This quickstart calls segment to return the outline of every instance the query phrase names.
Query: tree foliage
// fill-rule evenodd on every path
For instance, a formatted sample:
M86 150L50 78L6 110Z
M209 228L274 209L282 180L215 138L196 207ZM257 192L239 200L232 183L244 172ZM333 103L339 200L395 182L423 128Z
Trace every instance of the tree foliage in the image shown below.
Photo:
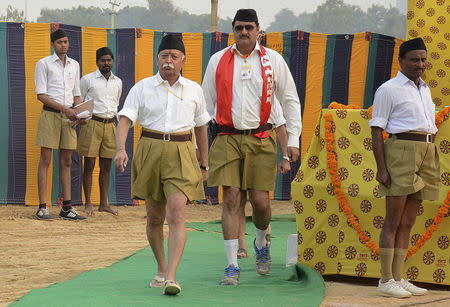
M343 0L328 0L311 13L304 12L297 15L290 9L284 8L275 14L275 19L265 31L276 32L298 30L313 32L342 34L368 31L404 38L406 33L405 15L401 14L397 8L393 7L388 8L378 5L373 5L364 12L359 6L346 4ZM116 28L130 28L137 27L174 32L208 32L210 24L210 14L191 14L181 8L176 7L171 0L147 0L147 7L133 6L127 6L119 9L116 18ZM88 26L109 28L111 24L111 10L107 8L78 6L67 9L57 9L43 8L37 22L55 22L83 26ZM25 14L9 5L5 14L0 19L6 21L23 21ZM231 19L219 19L217 31L226 32L231 32Z
M8 5L6 10L6 14L4 15L0 15L0 21L11 22L27 22L27 20L25 20L24 12L23 10L19 10L10 5Z

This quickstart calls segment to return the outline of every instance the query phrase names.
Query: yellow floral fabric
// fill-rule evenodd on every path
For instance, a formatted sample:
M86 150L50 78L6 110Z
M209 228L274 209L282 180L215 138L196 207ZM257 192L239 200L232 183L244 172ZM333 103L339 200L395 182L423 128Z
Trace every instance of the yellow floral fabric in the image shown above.
M438 107L442 107L450 105L450 69L450 0L408 0L407 25L408 30L407 33L408 39L418 37L422 37L427 45L428 53L428 58L427 69L423 77L431 89L433 100Z
M352 228L338 204L327 166L327 155L325 137L325 122L322 115L329 113L333 118L332 130L335 137L335 148L337 156L338 173L350 207L368 236L377 243L384 220L385 210L384 198L378 195L378 184L376 180L376 166L372 151L372 143L369 124L369 112L363 109L349 110L332 110L324 109L314 133L310 147L292 184L292 195L296 216L298 236L298 262L308 265L324 275L335 274L379 278L379 256L373 253L359 238L356 231ZM404 268L405 278L417 281L450 285L450 241L449 237L450 219L447 214L439 228L418 252L407 259ZM410 244L414 244L432 222L439 207L443 202L450 188L450 121L447 114L445 121L440 125L436 140L441 166L441 182L440 199L434 202L424 201L419 210L416 222L411 233Z

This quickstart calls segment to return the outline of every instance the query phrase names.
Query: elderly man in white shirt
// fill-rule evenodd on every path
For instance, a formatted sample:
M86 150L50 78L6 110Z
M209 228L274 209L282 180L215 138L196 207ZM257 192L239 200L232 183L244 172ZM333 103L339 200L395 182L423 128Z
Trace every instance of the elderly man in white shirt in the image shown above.
M400 298L426 294L427 290L416 286L402 278L403 270L403 265L408 248L410 231L415 221L418 210L422 200L437 200L439 196L439 184L440 180L439 159L434 141L434 137L437 131L435 123L435 106L432 100L430 89L421 78L424 71L427 58L426 46L421 38L417 38L405 42L400 46L399 59L401 70L396 77L382 84L376 91L373 104L373 114L370 124L372 130L373 150L378 169L376 178L379 182L380 194L386 196L386 214L379 241L380 251L381 277L378 287L380 295ZM389 138L384 142L382 134L383 129L389 134Z
M38 178L39 208L36 214L37 219L48 220L53 218L46 206L47 198L47 173L51 161L53 149L59 149L60 169L63 198L63 205L59 214L61 218L72 220L82 220L86 218L78 215L71 205L71 173L72 151L76 149L77 141L75 129L69 121L78 121L77 116L72 107L81 102L79 81L80 75L80 70L78 62L68 57L69 40L64 30L58 29L51 34L51 40L55 53L38 61L35 70L35 91L37 95L37 99L43 103L43 110L40 116L36 144L41 147L41 151L38 169Z
M299 141L301 130L301 115L300 104L295 84L288 67L282 56L275 51L264 47L257 42L259 27L257 15L254 9L239 9L232 22L235 44L218 52L211 57L204 77L203 88L209 112L217 123L218 133L210 149L210 175L207 183L212 186L222 185L224 191L222 222L223 234L228 263L221 282L222 285L235 285L239 283L240 269L237 262L239 215L240 202L247 189L253 210L253 220L256 230L256 238L253 245L256 253L256 271L262 275L268 274L271 266L270 243L266 238L271 216L269 191L274 189L276 169L276 144L273 129L279 123L286 122L288 141L284 148L281 148L283 159L294 163L299 158Z
M116 151L116 117L122 90L122 81L111 72L114 64L114 56L111 50L107 47L101 47L96 52L96 63L98 68L96 71L86 75L80 80L81 94L84 101L94 99L94 107L93 114L87 125L82 126L78 140L77 151L84 157L83 186L85 197L85 211L89 214L93 214L93 207L91 202L92 176L95 165L96 157L99 157L100 172L99 176L100 200L98 211L105 212L117 215L117 211L111 208L108 202L108 197L109 181L112 158L114 158Z
M146 199L147 217L147 236L158 265L157 273L150 283L150 287L164 287L164 295L176 295L182 290L176 279L176 271L182 255L186 240L185 219L185 207L188 200L204 199L203 181L207 179L208 157L207 124L210 118L206 109L206 105L201 87L196 83L180 76L185 59L185 50L182 40L171 34L163 36L158 52L158 74L142 80L133 86L127 97L123 108L119 113L120 120L117 130L117 153L114 161L118 169L122 171L127 167L128 157L124 147L129 127L137 122L144 128L133 159L132 170L132 198ZM164 239L163 226L166 217L169 226L168 249L168 262L166 262L163 244ZM195 137L199 151L199 163L197 162L192 133L193 128L195 132Z

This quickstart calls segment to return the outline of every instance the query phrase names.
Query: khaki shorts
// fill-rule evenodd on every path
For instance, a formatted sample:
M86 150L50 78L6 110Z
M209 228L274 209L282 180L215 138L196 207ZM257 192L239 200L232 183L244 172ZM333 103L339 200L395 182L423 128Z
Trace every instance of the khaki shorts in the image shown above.
M78 141L77 150L80 155L87 157L91 157L114 158L116 153L116 142L115 138L116 134L116 125L114 122L108 123L103 123L92 119L85 125L81 126L80 135L79 133Z
M437 149L434 143L430 143L415 141L401 140L393 136L385 141L384 145L386 166L391 178L391 185L389 189L380 184L380 194L384 196L394 196L411 195L414 199L425 200L439 200L440 171L439 160Z
M70 126L70 123L67 118L60 113L42 110L39 121L36 141L36 145L43 147L54 149L60 149L75 150L77 147L77 139L76 130Z
M276 160L277 156L275 134L271 130L268 138L261 139L251 135L218 135L211 146L209 157L209 164L210 168L208 182L208 186L216 186L220 185L227 186L236 187L242 190L253 190L270 191L274 190L276 174Z
M202 174L196 156L194 145L192 141L179 142L159 140L145 137L141 137L134 155L132 165L132 198L136 199L146 199L150 196L153 200L160 201L165 201L169 195L179 192L183 192L189 200L205 199L204 192ZM185 134L190 132L182 132L178 134Z

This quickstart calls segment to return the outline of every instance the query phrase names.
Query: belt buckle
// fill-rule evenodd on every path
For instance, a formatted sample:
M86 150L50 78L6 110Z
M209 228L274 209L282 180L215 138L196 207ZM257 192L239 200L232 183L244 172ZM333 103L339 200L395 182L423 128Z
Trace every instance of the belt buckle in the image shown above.
M163 141L170 141L171 139L170 138L170 134L168 134L164 133L163 136Z
M246 129L248 130L243 130L243 134L246 135L252 135L252 129Z
M426 143L432 143L432 134L426 134Z
M104 123L108 123L109 119L103 118L105 119L102 119L103 124Z

